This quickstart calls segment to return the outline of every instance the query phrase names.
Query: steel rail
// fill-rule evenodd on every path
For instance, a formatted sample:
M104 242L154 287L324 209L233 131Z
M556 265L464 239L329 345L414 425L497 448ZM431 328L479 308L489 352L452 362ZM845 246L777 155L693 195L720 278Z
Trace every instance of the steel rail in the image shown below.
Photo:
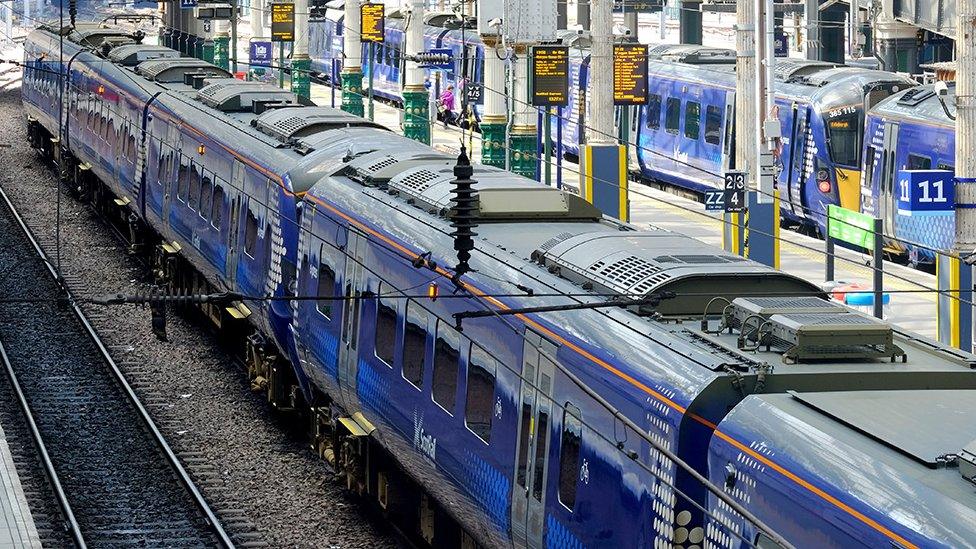
M83 311L77 303L73 294L50 261L43 249L3 189L0 187L0 196L38 256L44 263L49 273L69 298L70 308L98 349L113 376L122 388L128 399L180 481L206 520L221 546L231 549L235 546L214 512L197 487L136 394ZM49 474L53 473L52 482L65 499L62 505L68 505L66 516L72 529L79 527L62 489L46 451L41 452L45 461L45 469L49 468ZM27 416L37 443L43 444L25 399L20 403ZM4 362L10 376L14 374L4 353ZM23 395L16 384L19 397L23 400ZM86 547L82 538L79 547ZM78 530L77 536L82 535Z

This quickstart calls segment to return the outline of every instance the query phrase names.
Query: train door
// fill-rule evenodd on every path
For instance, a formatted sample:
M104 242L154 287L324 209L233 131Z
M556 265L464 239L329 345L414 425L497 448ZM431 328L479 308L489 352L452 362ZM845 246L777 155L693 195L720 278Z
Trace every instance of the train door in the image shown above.
M802 218L806 218L803 206L803 197L805 156L807 141L809 109L804 105L793 102L792 107L792 124L790 130L790 138L788 155L782 159L786 164L787 179L786 183L788 206L792 213Z
M366 236L351 227L347 231L348 236L345 257L345 266L342 286L344 299L343 304L342 331L339 352L339 365L338 374L343 403L348 411L356 408L356 382L358 370L358 342L362 302L361 297L364 290L364 268L366 241Z
M897 149L899 126L898 122L885 122L883 145L881 180L878 184L879 191L877 208L875 214L882 217L884 224L884 233L889 234L894 234L895 217L897 210L898 195L895 191L895 180L897 173Z
M239 245L242 219L242 211L245 206L243 188L244 188L245 170L244 164L239 160L235 158L232 175L232 183L226 190L230 207L228 230L227 248L225 274L229 284L233 287L236 283L240 249Z
M515 487L512 492L512 530L515 544L533 549L542 547L544 538L546 481L548 477L548 462L552 387L554 378L556 346L527 328L525 335L523 358L522 382L520 391L521 415L516 451Z

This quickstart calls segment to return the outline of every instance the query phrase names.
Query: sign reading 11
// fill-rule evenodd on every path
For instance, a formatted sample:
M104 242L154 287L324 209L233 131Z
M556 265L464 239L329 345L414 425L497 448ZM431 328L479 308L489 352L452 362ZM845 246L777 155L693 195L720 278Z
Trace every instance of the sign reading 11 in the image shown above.
M954 173L946 170L901 170L898 175L898 209L900 214L905 215L924 212L942 212L954 210Z

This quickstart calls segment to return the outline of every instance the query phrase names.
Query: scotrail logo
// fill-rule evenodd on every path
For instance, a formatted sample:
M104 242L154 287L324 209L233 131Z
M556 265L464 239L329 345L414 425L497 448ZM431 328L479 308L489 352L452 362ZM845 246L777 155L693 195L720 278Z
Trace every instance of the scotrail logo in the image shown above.
M423 423L423 415L414 412L414 424L415 430L413 443L415 448L428 457L431 461L435 461L436 447L436 438L424 432Z

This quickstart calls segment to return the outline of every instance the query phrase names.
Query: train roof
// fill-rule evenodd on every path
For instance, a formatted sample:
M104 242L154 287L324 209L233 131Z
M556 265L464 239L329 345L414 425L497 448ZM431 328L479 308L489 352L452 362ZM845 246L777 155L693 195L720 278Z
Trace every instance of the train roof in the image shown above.
M940 100L936 91L935 85L923 85L896 94L880 102L871 109L870 114L876 116L913 121L941 126L954 129L956 122L947 115L946 108L953 112L955 108L955 93L956 87L954 82L949 82L947 86L947 95Z
M976 536L976 488L973 477L976 467L976 392L971 389L934 389L881 391L851 389L843 392L808 391L747 396L718 427L727 434L760 443L770 458L795 471L801 468L810 471L829 486L843 487L847 492L832 494L836 497L852 497L945 546L968 546Z

